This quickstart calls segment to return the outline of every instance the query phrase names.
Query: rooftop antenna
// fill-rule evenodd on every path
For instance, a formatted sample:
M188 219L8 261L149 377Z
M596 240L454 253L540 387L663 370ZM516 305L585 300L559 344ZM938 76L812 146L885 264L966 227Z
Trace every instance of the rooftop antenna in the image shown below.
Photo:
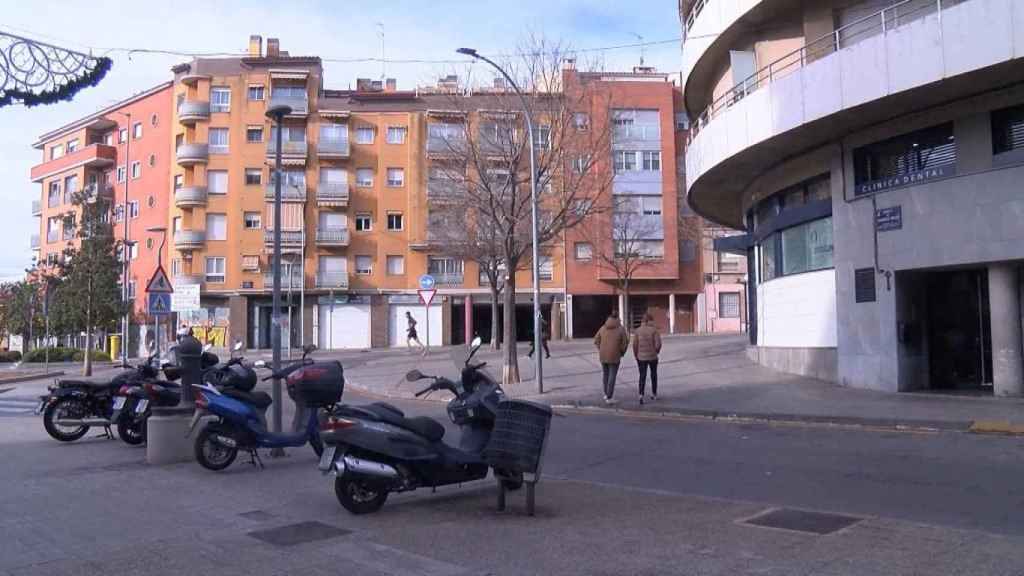
M640 45L640 64L639 62L640 67L644 67L645 63L645 45L643 36L635 33L631 34L636 37L639 41Z
M386 78L385 42L384 25L381 21L376 23L380 40L380 56L382 69L381 70L381 81L384 82Z

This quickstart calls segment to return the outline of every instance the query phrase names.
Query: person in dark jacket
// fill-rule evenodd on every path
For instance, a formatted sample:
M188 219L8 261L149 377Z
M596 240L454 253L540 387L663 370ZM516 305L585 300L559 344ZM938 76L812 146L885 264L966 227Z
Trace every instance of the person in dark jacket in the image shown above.
M551 336L550 329L548 322L542 317L540 321L541 327L541 338L542 346L544 350L546 359L551 357L551 356L548 346L548 342ZM528 353L528 357L531 357L535 351L535 339L531 337L530 344L530 349Z
M633 352L638 364L639 376L639 403L643 405L647 373L650 369L651 379L651 400L657 400L657 376L658 358L662 344L660 335L653 323L653 317L649 314L645 314L643 324L635 330L633 337Z
M621 326L616 313L612 313L594 337L594 343L599 352L599 357L602 367L604 395L605 403L610 404L614 402L613 397L617 374L622 357L628 349L629 343L629 337L625 329Z

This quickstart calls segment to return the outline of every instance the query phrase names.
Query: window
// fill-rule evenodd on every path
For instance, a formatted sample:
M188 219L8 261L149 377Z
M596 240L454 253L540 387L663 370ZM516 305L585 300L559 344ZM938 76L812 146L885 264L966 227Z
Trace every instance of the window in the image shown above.
M158 116L156 113L152 113L150 119L151 126L156 127L158 124Z
M833 243L831 218L824 218L786 229L782 231L782 250L783 274L787 275L829 268L833 268Z
M387 274L395 276L404 274L404 256L398 255L388 255L386 258L386 268Z
M225 170L207 170L207 186L209 194L226 194L228 191L228 172Z
M261 212L244 212L244 228L252 230L253 229L262 229L261 220Z
M147 197L147 205L151 208L155 206L156 202L155 197L151 195Z
M774 233L762 239L761 248L761 282L771 280L777 276L777 253L776 244L778 237L778 233Z
M65 152L65 148L64 144L58 144L50 147L50 159L56 159L64 156Z
M207 282L222 283L225 281L225 257L206 257L205 262L205 279Z
M114 136L113 132L109 132L105 134L104 133L103 140L104 144L110 146L114 145Z
M128 256L129 260L137 260L139 253L139 247L138 243L133 241L129 243Z
M136 295L136 281L132 280L128 282L127 297L129 299L134 299Z
M855 195L863 195L954 173L957 160L957 148L953 131L953 122L944 124L906 134L854 150Z
M128 203L128 216L131 220L139 217L140 208L138 200L133 200Z
M228 152L229 140L229 132L228 128L209 128L209 153L219 153L223 154Z
M719 303L718 312L719 318L740 318L740 293L736 292L719 292Z
M177 277L181 275L182 269L182 260L179 258L175 258L171 260L171 273L172 277Z
M67 142L66 147L66 153L69 154L75 152L78 148L79 142L80 141L76 138Z
M172 232L178 232L182 230L182 218L179 216L177 216L172 219Z
M357 213L355 217L355 227L356 231L368 231L372 230L372 215L369 213Z
M175 189L179 189L183 187L184 183L184 175L180 174L174 176L174 187Z
M582 112L578 112L573 114L573 122L576 129L580 131L584 131L589 130L590 122L589 115Z
M386 134L386 142L389 144L403 144L405 141L407 132L407 128L403 126L388 126Z
M47 206L52 208L61 205L61 183L58 181L53 181L49 183Z
M685 113L675 113L675 126L676 130L689 130L689 119Z
M138 179L141 175L141 164L138 160L131 163L131 179Z
M662 198L659 196L645 196L639 198L641 214L649 216L660 216L662 213Z
M260 267L260 257L257 255L243 255L242 260L242 269L245 271L259 271Z
M206 240L222 241L227 239L227 222L225 214L206 213Z
M585 242L577 242L574 246L575 259L581 261L590 261L593 257L593 247L591 243Z
M631 151L617 150L613 152L614 162L614 169L615 173L620 173L628 171L635 171L637 168L636 151Z
M262 182L262 169L258 168L247 168L245 171L245 185L260 185Z
M133 138L137 140L142 138L143 132L143 123L141 122L134 123L132 128L133 134Z
M534 133L535 141L535 148L538 150L550 150L551 146L551 125L541 125L536 128Z
M428 274L436 276L448 277L450 281L452 276L459 278L463 277L464 269L464 262L455 258L428 256L427 267Z
M357 168L356 173L356 186L363 187L373 187L373 169L369 168Z
M125 166L119 166L117 169L117 175L116 175L118 183L122 183L126 181L127 170Z
M348 141L348 124L334 123L325 122L320 125L320 143L339 143Z
M358 275L370 275L372 272L372 257L367 255L357 255L355 258L355 273Z
M73 195L78 192L78 175L72 175L64 178L64 192L65 202L70 203L73 199Z
M586 172L589 168L591 162L591 158L587 154L582 156L578 156L572 159L572 170L578 174L582 174Z
M148 157L148 165L151 167L155 167L156 162L156 158L155 154L150 154Z
M642 151L643 163L643 171L661 171L661 151Z
M722 272L740 272L742 264L742 256L728 252L717 252L717 258L718 270Z
M373 144L374 141L375 131L374 127L365 126L357 128L356 137L356 144Z
M211 112L229 112L230 110L231 91L229 87L212 87L210 93L210 108Z
M121 128L118 132L118 143L126 143L128 140L128 128Z
M993 144L993 153L997 154L1024 149L1024 105L993 111L991 117Z
M113 213L114 215L114 222L120 222L124 220L124 204L119 204L114 207Z
M393 212L389 212L387 215L387 229L390 231L401 231L403 228L403 216L401 213Z
M540 280L552 280L553 276L553 259L549 256L542 256L539 258L538 275Z
M387 186L392 187L400 187L404 185L404 168L387 168Z
M694 262L697 258L697 243L693 240L689 239L685 239L680 242L680 261L685 263Z
M247 143L262 143L264 130L262 126L249 126L246 131L246 135Z
M248 87L248 99L251 101L263 101L265 98L265 89L263 85L252 85Z

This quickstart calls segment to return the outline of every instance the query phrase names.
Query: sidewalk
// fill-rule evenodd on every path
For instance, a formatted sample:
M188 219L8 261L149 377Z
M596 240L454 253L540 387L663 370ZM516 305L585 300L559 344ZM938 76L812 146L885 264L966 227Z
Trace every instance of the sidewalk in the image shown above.
M604 411L812 423L820 424L1024 434L1024 399L958 396L922 393L888 393L843 387L822 381L773 371L751 362L745 355L746 335L702 335L665 338L659 369L659 400L639 405L637 398L638 372L630 351L622 362L616 392L617 405L606 407L601 393L601 368L590 341L552 342L553 357L544 361L545 394L537 394L532 360L525 357L528 345L519 345L522 383L505 388L512 397L543 401L551 405ZM434 351L425 359L407 350L371 351L358 356L345 353L346 380L351 387L382 396L409 398L420 386L403 381L405 372L415 367L426 374L458 375L450 356L458 351L457 347ZM487 362L492 374L500 377L502 353L483 348L476 357Z

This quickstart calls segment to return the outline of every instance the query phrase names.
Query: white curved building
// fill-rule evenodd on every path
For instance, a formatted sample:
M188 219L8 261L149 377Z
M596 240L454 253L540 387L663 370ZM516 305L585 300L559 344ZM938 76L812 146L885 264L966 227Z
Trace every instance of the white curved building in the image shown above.
M890 391L951 388L992 391L997 395L1024 394L1022 367L1021 264L1024 260L1024 0L680 0L685 103L693 128L686 159L688 201L697 212L713 221L748 232L733 248L747 252L750 269L751 340L760 362L782 370L834 380L846 385Z

